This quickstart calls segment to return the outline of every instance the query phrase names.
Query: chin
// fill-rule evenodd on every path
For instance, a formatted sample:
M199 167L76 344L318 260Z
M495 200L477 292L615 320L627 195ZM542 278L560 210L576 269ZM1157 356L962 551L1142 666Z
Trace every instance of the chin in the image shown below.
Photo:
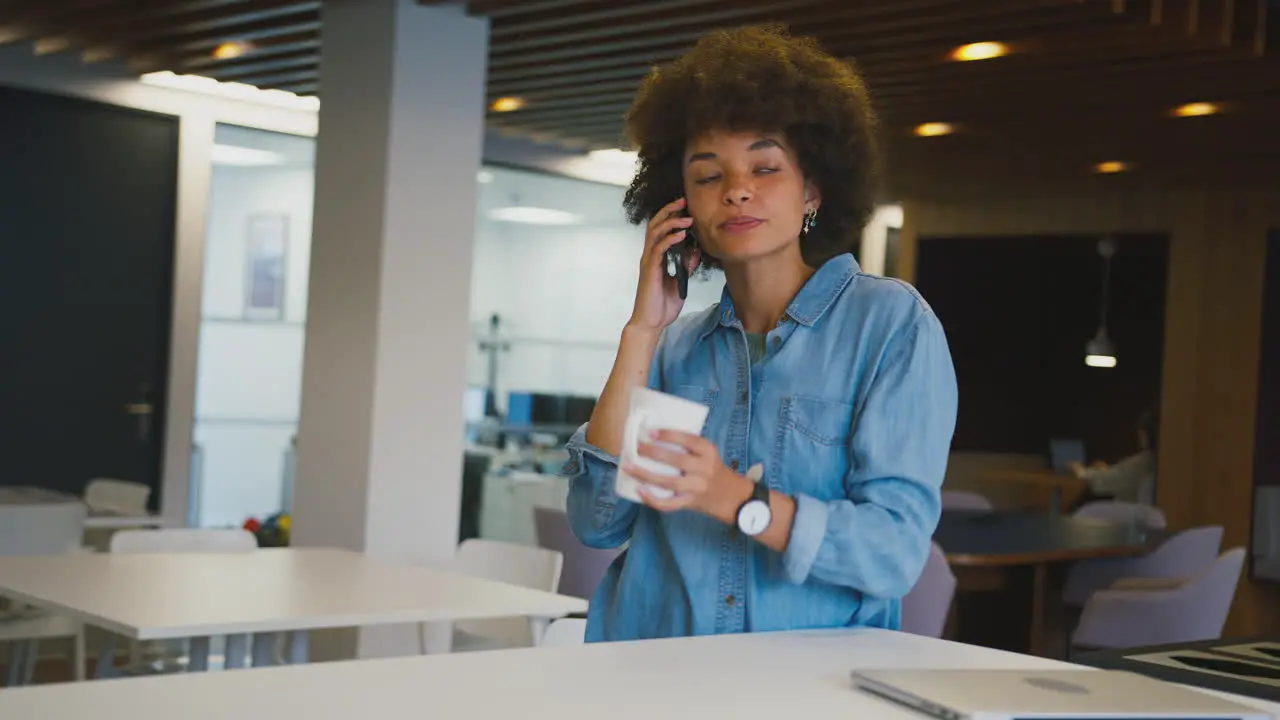
M716 238L713 246L709 244L705 249L723 265L745 263L775 256L785 253L794 245L798 251L798 241L778 241L774 239L748 236L720 237Z

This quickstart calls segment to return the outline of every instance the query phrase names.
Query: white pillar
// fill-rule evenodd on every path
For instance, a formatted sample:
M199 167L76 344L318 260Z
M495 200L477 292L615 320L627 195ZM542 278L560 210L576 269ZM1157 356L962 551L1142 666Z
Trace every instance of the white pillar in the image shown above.
M383 556L435 564L449 557L456 545L462 468L464 391L477 171L482 158L488 21L466 16L459 6L422 6L414 0L327 0L321 64L322 92L317 153L314 222L293 533L294 545L341 547ZM410 628L360 632L359 656L415 653L418 641ZM347 647L316 654L341 656L352 651Z

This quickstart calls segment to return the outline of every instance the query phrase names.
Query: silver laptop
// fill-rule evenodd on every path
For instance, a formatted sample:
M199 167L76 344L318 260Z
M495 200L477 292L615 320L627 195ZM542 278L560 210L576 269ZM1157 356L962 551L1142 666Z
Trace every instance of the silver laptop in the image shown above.
M1096 670L1055 670L1038 672L1022 670L885 669L853 671L853 682L861 689L942 720L1093 720L1275 720L1271 714L1191 689L1128 672Z

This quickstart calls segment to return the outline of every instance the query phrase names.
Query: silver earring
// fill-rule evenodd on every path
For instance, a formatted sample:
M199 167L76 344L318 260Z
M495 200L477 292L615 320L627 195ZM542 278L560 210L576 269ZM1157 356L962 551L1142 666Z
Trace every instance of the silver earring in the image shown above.
M805 214L802 226L802 236L806 236L816 225L817 207L808 210Z

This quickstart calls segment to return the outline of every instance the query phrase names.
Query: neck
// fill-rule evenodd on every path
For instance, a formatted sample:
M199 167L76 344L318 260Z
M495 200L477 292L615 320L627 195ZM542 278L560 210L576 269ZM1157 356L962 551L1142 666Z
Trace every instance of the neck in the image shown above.
M747 333L764 333L770 331L780 322L787 308L815 271L804 263L797 243L779 254L724 266L726 283L737 314Z

